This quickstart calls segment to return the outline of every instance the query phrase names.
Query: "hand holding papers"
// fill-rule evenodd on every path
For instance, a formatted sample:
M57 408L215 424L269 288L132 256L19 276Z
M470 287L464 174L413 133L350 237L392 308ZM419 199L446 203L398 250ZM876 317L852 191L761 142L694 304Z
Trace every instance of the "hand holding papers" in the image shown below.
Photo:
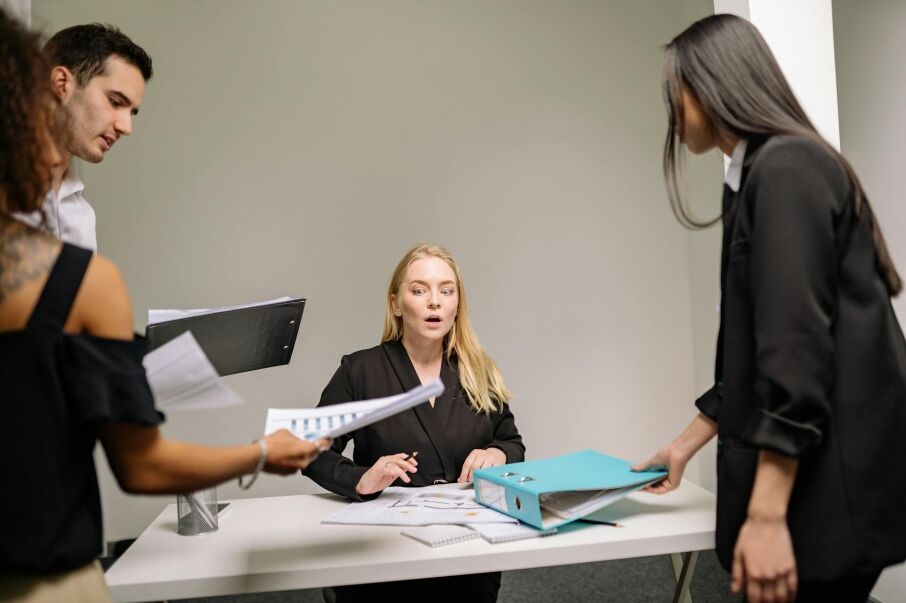
M143 362L156 405L160 408L193 409L218 407L238 404L242 400L233 390L224 384L190 332L185 332L180 336L145 356Z
M403 394L384 398L339 404L311 409L287 409L269 408L266 421L265 435L280 429L287 429L301 439L312 441L321 438L331 439L348 433L404 411L425 402L431 397L439 395L445 390L440 378L430 383L416 387Z

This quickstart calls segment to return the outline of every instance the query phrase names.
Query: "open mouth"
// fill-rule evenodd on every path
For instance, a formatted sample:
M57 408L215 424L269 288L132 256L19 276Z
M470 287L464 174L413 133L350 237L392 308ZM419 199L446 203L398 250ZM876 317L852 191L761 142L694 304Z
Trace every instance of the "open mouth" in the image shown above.
M441 323L442 319L438 316L430 316L425 319L426 322L434 324Z

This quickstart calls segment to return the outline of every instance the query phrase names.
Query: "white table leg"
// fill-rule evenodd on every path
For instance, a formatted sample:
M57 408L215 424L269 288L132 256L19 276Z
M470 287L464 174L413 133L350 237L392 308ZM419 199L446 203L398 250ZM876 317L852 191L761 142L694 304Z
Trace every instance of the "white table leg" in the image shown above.
M680 554L671 554L671 559L677 583L673 599L673 603L693 603L689 589L698 556L698 551L693 551Z

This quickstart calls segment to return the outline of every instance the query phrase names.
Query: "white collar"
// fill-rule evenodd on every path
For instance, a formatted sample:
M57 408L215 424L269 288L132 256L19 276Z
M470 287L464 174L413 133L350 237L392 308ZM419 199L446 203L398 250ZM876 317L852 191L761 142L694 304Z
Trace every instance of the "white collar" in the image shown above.
M64 175L59 192L57 195L57 199L61 201L84 190L85 186L79 177L74 166L70 165Z
M741 183L741 179L747 144L747 139L740 139L733 150L725 176L725 182L734 193L738 191Z

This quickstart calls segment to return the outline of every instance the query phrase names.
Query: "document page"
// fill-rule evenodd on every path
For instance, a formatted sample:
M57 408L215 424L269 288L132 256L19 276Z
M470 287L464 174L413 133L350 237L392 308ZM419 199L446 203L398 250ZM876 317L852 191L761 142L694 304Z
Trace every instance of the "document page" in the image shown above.
M144 356L143 363L148 381L158 408L165 409L195 409L221 407L241 403L241 397L224 383L196 341L191 332L187 332Z
M621 488L585 491L566 491L541 495L540 506L544 509L563 519L570 519L578 517L583 517L618 500L626 495L642 488L657 479Z
M318 408L304 409L289 409L269 408L264 431L266 435L283 428L287 429L299 438L312 441L322 438L333 438L353 431L428 401L431 397L440 395L444 390L442 380L438 379L430 383L416 387L402 394L390 397L331 405Z
M463 484L446 484L421 488L389 487L376 499L370 501L350 503L347 507L325 518L322 523L331 524L374 525L395 525L416 526L438 524L453 524L498 523L517 524L518 520L488 508L477 502L472 488Z

